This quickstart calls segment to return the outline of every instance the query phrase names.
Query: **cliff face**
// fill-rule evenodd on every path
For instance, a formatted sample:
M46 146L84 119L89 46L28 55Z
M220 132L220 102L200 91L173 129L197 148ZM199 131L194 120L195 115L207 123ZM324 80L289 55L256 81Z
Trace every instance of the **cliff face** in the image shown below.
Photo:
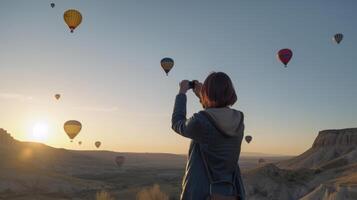
M319 148L324 147L339 146L346 147L357 146L357 128L349 128L351 129L331 130L324 130L319 132L318 136L315 140L313 144L312 148Z
M357 199L357 128L351 128L352 129L330 130L320 131L311 148L300 155L290 159L273 164L269 164L243 173L244 184L246 185L246 193L249 199L265 200L276 199L322 200L348 200Z
M357 128L349 128L351 129L332 130L328 130L320 131L311 148L306 151L302 154L292 159L280 163L277 165L281 168L295 169L302 168L330 168L334 166L338 166L351 164L357 162Z

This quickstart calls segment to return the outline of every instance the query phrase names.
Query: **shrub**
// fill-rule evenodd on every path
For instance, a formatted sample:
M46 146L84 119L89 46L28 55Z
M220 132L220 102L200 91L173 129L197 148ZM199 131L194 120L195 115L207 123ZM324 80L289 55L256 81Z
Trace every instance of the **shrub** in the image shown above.
M114 198L112 198L108 192L101 190L103 191L97 192L96 196L96 200L114 200Z
M160 186L156 184L153 187L147 188L144 189L139 192L136 197L137 200L169 200L169 199L168 195L167 195L160 190Z

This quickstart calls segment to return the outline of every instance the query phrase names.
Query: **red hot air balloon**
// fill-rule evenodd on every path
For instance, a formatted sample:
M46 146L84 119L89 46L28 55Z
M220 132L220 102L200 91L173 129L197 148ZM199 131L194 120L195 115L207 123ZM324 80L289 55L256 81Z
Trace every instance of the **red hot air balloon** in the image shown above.
M287 66L287 65L292 57L293 56L293 52L289 49L283 49L279 50L279 51L277 55L278 59L285 65L286 68Z

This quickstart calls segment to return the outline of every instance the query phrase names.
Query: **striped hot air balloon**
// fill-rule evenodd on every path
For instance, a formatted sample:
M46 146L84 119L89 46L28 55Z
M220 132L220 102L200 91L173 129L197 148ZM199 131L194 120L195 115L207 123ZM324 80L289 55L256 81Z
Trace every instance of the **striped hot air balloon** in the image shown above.
M167 58L163 58L161 61L161 66L165 72L166 74L167 76L168 74L173 67L174 65L174 60L171 58L165 57Z
M70 10L65 11L64 15L63 15L65 23L67 24L71 31L72 34L74 30L75 29L79 26L82 21L82 16L80 12L76 10L72 9L68 9Z
M342 41L343 37L343 34L342 33L338 33L334 35L333 40L334 41L338 44Z

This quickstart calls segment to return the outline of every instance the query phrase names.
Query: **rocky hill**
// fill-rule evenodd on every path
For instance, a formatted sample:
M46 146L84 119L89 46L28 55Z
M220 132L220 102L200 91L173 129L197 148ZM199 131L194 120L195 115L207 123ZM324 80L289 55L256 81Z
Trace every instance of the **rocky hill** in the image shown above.
M0 129L0 148L2 147L9 146L17 142L16 141L8 132L7 134L7 131L1 128Z
M335 167L338 165L345 165L357 162L357 128L349 128L351 129L332 130L328 130L320 131L311 148L302 154L294 158L278 164L280 168L290 169L307 168L324 168Z
M357 144L357 128L348 128L350 129L332 130L328 130L320 131L317 138L316 139L313 144L312 148L320 148L329 147L333 146L343 148L355 147Z
M357 199L357 127L352 129L330 130L320 131L311 148L299 156L280 162L272 164L268 164L259 168L249 171L244 174L244 178L247 191L248 199L257 199L261 200L268 199L290 199L313 200L348 200Z

